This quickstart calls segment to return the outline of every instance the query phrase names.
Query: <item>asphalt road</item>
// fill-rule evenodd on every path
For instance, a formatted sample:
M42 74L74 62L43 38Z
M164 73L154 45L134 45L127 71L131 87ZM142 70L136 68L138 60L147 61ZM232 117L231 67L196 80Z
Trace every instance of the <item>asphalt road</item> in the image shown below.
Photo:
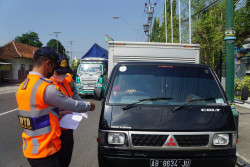
M19 127L17 117L17 110L16 112L17 104L15 98L15 89L14 86L11 90L5 91L0 92L0 167L30 167L22 152L22 142L21 137L22 129ZM95 101L96 105L96 109L92 112L88 112L89 118L82 121L79 126L77 130L74 131L74 136L75 142L73 154L71 163L70 167L98 167L97 156L97 144L96 140L97 136L98 123L100 115L101 107L101 101ZM83 99L89 101L93 101L95 100L89 99Z
M17 116L17 110L16 112L17 104L15 98L15 88L13 88L13 91L5 91L0 93L0 167L30 167L22 152L22 143L21 136L22 130L19 126ZM70 167L98 167L97 156L97 144L96 140L97 136L98 123L100 115L101 101L95 101L96 105L95 111L89 113L89 118L82 121L79 126L77 130L74 131L74 136L75 142L73 154L71 163ZM94 101L91 99L84 99L90 101Z

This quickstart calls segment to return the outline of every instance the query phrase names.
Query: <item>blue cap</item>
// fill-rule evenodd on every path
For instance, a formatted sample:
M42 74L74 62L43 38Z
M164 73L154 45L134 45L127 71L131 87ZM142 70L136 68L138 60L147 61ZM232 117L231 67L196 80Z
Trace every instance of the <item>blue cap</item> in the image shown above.
M69 66L68 59L67 57L63 55L59 55L59 66L54 70L59 74L73 73L72 72L72 71Z
M38 49L34 54L34 58L36 57L43 56L53 61L58 65L59 61L59 56L55 51L53 48L49 47L42 47Z

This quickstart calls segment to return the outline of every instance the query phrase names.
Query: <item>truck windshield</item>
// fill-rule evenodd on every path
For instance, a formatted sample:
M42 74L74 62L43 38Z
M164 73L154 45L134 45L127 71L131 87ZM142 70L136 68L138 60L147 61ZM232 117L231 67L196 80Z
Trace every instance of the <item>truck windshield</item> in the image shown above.
M102 69L100 64L81 64L78 68L78 75L82 75L86 73L92 73L101 74Z
M112 89L109 100L109 103L114 104L129 104L138 102L142 99L164 97L170 100L166 100L146 101L139 104L164 105L183 105L187 103L192 100L199 99L204 99L208 98L212 100L201 100L197 102L189 105L225 105L225 101L223 97L222 93L213 75L209 68L205 67L197 66L179 66L157 65L130 65L126 66L120 66L117 73L111 89Z

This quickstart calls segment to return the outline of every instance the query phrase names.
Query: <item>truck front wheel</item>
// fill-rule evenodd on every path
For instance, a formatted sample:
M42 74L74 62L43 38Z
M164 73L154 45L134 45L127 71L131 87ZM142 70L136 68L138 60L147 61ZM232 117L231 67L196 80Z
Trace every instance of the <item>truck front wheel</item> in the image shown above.
M102 96L102 90L99 88L95 88L94 93L94 100L101 100Z

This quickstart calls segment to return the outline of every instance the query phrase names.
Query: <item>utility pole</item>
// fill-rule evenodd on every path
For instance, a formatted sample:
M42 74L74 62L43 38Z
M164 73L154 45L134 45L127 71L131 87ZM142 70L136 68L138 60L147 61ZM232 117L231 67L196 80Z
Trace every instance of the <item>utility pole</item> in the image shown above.
M228 100L233 102L234 100L234 81L235 71L234 52L234 46L236 38L235 36L234 23L234 7L233 0L226 0L226 23L225 38L224 38L226 45L226 93Z
M144 30L144 32L146 27L145 26L148 26L147 30L148 34L148 42L152 41L151 40L151 27L154 10L154 8L156 4L155 2L154 5L151 5L151 4L150 0L148 0L148 5L146 2L145 4L146 12L144 9L144 12L148 14L148 23L144 25Z
M55 35L56 36L57 44L57 54L58 52L58 34L62 32L54 32L51 34L48 35Z
M191 15L191 0L189 0L189 42L191 45L191 36L192 32L190 31L192 31L191 26L192 22L191 24L191 18L192 20Z
M179 43L181 43L181 7L180 2L181 4L180 0L178 1L179 15Z
M166 34L165 32L166 38L165 36L166 40L166 44L167 42L167 11L166 7L167 5L166 0L164 0L164 4L165 10L164 8L165 12L165 30Z
M76 41L69 41L71 48L71 52L70 50L71 54L71 55L70 59L72 63L73 62L72 55L72 43Z
M173 44L173 15L172 12L173 14L172 10L172 6L173 0L170 0L171 16L171 41Z

